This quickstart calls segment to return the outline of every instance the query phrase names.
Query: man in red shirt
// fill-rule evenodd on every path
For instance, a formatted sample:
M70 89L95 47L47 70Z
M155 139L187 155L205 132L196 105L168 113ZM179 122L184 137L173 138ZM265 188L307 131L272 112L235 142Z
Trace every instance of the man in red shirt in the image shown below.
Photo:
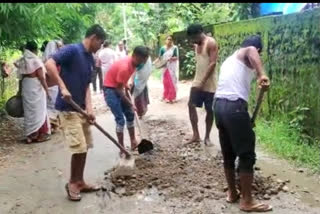
M115 118L116 124L116 130L118 141L121 145L124 145L124 140L123 133L125 122L124 116L126 117L127 127L129 132L131 144L131 149L136 148L137 142L135 137L134 124L134 116L135 106L131 101L127 93L126 89L128 89L128 81L135 71L136 67L140 66L145 63L148 58L149 54L149 48L142 46L137 46L134 50L132 55L119 60L114 63L109 69L104 79L104 91L105 99L107 104L110 108Z

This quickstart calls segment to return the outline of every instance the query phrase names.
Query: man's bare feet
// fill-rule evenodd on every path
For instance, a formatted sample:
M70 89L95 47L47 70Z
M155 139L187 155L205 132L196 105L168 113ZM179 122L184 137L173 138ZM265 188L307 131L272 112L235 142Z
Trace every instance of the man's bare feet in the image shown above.
M83 181L84 182L79 182L78 185L79 190L80 188L80 192L93 192L98 191L102 188L101 187L87 184Z
M240 198L240 192L238 191L234 191L232 192L228 190L227 192L227 196L226 201L229 203L236 203Z
M215 145L211 142L210 138L206 138L205 140L204 138L204 144L209 147L211 147Z
M131 143L131 151L133 151L137 148L138 144L139 143L135 140L132 140Z
M272 206L267 204L261 203L260 203L253 201L250 203L246 203L242 201L240 203L240 210L247 212L265 212L272 211Z
M200 136L193 136L192 138L188 140L186 144L196 143L200 143L201 141Z
M125 153L121 151L120 150L119 155L120 158L125 157Z

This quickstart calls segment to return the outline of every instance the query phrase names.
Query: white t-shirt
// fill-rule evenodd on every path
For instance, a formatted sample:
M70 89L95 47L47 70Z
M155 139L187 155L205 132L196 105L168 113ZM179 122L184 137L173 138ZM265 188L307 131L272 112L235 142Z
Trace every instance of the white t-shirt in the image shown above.
M237 58L236 52L231 56L230 56L225 60L221 66L220 71L217 89L215 94L215 98L224 98L229 100L234 101L240 98L248 102L250 91L250 86L253 76L254 70L245 65L242 61Z
M118 49L117 48L116 55L116 60L122 59L126 57L127 55L126 56L126 51L124 49L121 51Z
M101 64L102 73L103 75L103 80L105 76L110 67L114 62L116 57L115 52L115 51L110 48L105 48L100 51L98 56L100 60Z

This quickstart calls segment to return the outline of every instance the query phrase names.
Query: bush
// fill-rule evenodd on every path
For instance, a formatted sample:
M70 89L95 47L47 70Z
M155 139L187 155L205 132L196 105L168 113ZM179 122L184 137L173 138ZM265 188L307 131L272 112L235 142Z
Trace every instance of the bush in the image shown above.
M195 73L196 67L195 54L194 50L190 50L192 51L188 51L185 56L184 64L182 66L183 71L185 72L187 77L193 77Z

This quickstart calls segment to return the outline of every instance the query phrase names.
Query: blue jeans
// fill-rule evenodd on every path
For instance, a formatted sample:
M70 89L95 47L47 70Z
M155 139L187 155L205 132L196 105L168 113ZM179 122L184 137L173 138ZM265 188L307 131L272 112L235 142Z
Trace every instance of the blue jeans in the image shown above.
M104 87L104 94L105 100L107 104L110 108L115 118L116 124L116 132L123 132L125 124L125 117L127 124L127 128L131 128L134 127L134 113L131 107L122 100L120 96L116 91L116 89L112 88L108 88Z

